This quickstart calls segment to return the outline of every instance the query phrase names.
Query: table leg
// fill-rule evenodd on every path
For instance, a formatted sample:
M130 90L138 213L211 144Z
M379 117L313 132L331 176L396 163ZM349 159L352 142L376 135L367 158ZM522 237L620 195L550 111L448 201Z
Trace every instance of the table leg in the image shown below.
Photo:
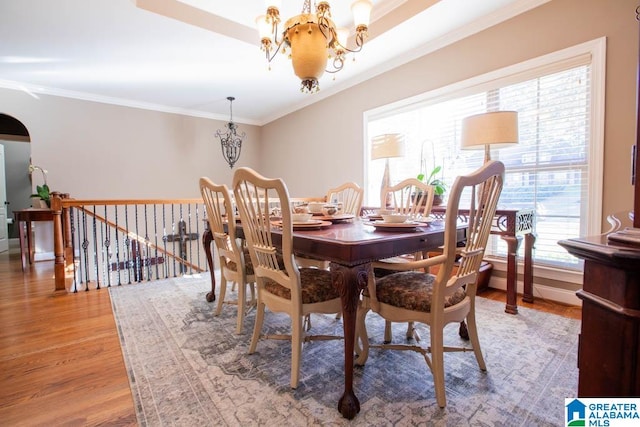
M31 221L26 221L26 238L28 253L29 264L32 264L34 260L34 250L32 247L31 236L32 238L32 226Z
M204 232L202 242L203 240L204 251L206 256L211 278L211 291L206 294L206 301L211 302L215 301L215 279L214 270L212 242L213 238L212 233L208 227Z
M22 270L25 271L26 269L26 260L27 254L25 246L25 222L23 221L17 221L19 232L20 248L21 258Z
M517 253L522 237L520 236L504 236L500 236L507 244L507 291L505 312L511 314L518 314L517 305Z
M345 419L353 419L360 410L360 403L353 390L353 375L355 331L356 315L361 290L366 286L368 274L371 267L367 264L349 267L340 265L335 263L330 263L330 268L333 282L340 292L342 303L342 316L344 336L344 392L338 403L338 409Z
M523 295L523 301L529 303L534 303L533 290L533 268L532 251L536 238L536 237L533 233L525 234L524 240L525 241L524 269L523 286L524 284Z

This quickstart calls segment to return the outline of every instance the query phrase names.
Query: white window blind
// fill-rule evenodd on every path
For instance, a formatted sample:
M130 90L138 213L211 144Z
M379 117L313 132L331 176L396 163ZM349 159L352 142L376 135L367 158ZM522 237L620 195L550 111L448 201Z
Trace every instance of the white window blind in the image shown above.
M447 183L452 183L456 176L469 173L483 164L483 150L460 150L461 120L467 116L488 111L507 110L518 111L519 145L501 148L496 147L491 150L492 159L504 161L506 168L506 179L500 202L500 208L530 208L536 211L535 232L537 236L534 254L536 264L575 269L579 268L579 261L556 244L558 240L585 235L589 202L590 145L592 105L591 55L581 55L570 60L542 66L462 90L379 112L368 117L367 130L369 137L384 133L399 132L405 134L407 144L405 157L389 159L392 183L423 173L429 174L435 166L443 166L438 177ZM384 165L383 160L369 160L367 171L367 205L379 205L379 191ZM488 250L489 255L506 257L506 244L500 239L494 238Z

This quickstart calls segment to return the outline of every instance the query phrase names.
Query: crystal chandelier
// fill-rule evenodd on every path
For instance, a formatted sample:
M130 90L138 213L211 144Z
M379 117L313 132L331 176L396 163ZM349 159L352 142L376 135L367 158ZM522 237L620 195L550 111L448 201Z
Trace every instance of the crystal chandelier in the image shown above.
M268 62L272 61L279 50L285 53L290 47L290 54L295 74L301 79L301 91L307 93L313 93L319 90L318 80L324 72L335 73L343 69L346 52L359 52L362 48L367 34L372 4L370 0L357 0L352 3L351 8L354 18L356 47L352 49L346 47L349 30L345 28L337 28L331 18L330 6L328 2L323 0L317 3L315 13L311 13L311 0L305 0L301 14L288 19L285 23L283 32L279 33L278 26L280 22L279 0L266 0L267 14L259 16L256 20L261 40L261 48L265 51ZM327 68L328 58L332 58L331 68Z
M227 129L226 131L216 130L216 136L221 140L221 148L223 156L231 168L232 168L239 158L241 153L242 142L246 134L243 132L239 134L237 132L237 124L233 123L232 106L232 102L236 99L230 96L226 98L230 103L230 121L225 125Z

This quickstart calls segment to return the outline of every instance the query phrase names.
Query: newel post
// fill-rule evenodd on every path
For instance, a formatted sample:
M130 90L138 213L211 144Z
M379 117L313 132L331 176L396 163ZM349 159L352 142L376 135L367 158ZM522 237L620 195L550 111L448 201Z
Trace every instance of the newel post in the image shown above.
M53 192L51 196L51 208L53 212L54 251L55 261L54 268L55 292L66 292L65 279L65 262L63 229L62 218L62 198L60 192Z

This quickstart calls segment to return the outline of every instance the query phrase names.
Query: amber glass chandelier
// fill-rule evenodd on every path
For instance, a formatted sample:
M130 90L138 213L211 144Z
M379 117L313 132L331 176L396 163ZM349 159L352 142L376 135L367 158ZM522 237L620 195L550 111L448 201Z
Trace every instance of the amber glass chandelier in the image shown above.
M319 91L319 85L318 81L325 71L334 74L343 68L347 52L360 52L367 36L371 8L372 4L370 0L357 0L352 3L351 9L354 16L355 34L355 48L347 48L348 29L337 28L331 18L330 6L328 1L321 1L317 3L315 13L311 13L311 0L305 0L301 14L295 16L286 20L283 31L279 32L280 14L280 0L266 0L267 12L256 19L261 40L261 46L265 53L269 63L273 60L279 50L285 53L290 49L289 55L292 61L294 72L301 80L301 92L312 93ZM332 59L331 67L327 68L328 59Z

